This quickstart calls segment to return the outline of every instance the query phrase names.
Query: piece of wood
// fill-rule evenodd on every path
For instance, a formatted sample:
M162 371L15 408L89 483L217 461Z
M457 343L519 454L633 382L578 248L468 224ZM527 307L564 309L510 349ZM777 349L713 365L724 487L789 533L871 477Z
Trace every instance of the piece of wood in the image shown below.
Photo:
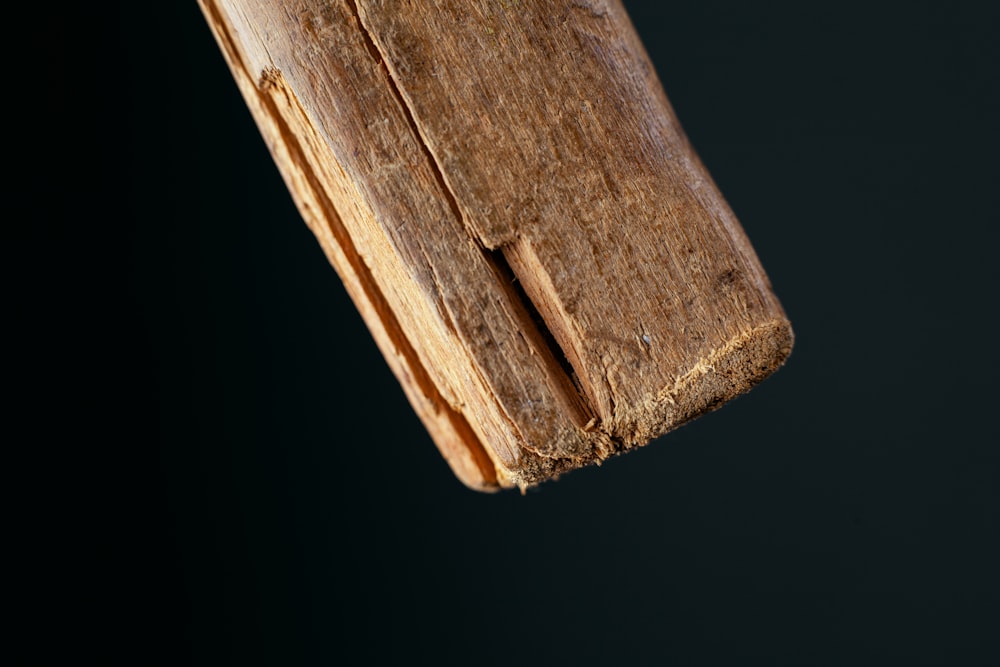
M626 11L618 0L436 0L418 3L399 0L198 0L296 204L335 267L415 410L459 479L473 489L525 488L645 443L746 391L783 364L792 347L793 331L745 234L681 129Z

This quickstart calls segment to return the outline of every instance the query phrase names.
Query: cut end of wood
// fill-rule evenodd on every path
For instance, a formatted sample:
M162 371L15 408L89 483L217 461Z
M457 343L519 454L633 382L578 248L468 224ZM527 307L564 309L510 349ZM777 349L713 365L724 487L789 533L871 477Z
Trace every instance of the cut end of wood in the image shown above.
M596 431L587 435L606 443L611 447L595 449L595 454L577 459L550 460L540 459L524 460L521 468L498 471L496 484L483 482L467 484L476 490L493 490L504 487L530 488L574 470L602 463L609 458L646 445L701 416L713 411L735 398L749 391L784 365L791 353L794 343L794 333L788 319L776 319L738 335L679 375L676 381L650 396L647 401L629 408L621 428L614 432Z
M679 376L672 386L665 387L648 403L637 408L627 423L633 426L630 437L626 432L618 436L622 441L642 444L721 406L728 401L747 392L783 365L791 353L795 337L787 318L768 322L736 336Z

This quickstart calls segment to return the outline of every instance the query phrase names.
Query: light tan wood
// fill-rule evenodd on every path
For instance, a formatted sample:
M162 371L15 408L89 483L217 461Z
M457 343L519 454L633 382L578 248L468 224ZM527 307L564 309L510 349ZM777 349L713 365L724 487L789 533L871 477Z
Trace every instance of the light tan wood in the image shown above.
M476 490L530 486L643 444L747 390L783 364L792 347L792 329L743 230L684 135L621 2L453 0L414 3L397 0L198 0L299 209L341 277L412 405L459 479Z

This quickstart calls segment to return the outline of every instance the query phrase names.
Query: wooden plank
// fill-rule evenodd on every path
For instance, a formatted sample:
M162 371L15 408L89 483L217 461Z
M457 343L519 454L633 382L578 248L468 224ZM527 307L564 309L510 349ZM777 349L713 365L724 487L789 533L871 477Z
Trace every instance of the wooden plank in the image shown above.
M365 0L285 0L265 4L239 0L200 0L201 6L303 216L325 249L415 409L458 477L472 489L524 488L647 442L752 387L784 362L792 347L792 331L747 238L680 128L625 10L618 2L448 0L416 4Z

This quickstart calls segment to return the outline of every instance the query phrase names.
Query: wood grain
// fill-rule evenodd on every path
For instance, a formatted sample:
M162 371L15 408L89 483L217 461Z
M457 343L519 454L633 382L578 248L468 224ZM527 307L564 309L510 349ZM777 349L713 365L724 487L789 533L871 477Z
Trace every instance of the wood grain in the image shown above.
M621 2L445 0L419 3L394 0L200 0L202 10L300 210L328 255L420 418L459 479L477 490L530 486L639 446L746 391L781 365L791 351L793 332L738 221L687 141Z

